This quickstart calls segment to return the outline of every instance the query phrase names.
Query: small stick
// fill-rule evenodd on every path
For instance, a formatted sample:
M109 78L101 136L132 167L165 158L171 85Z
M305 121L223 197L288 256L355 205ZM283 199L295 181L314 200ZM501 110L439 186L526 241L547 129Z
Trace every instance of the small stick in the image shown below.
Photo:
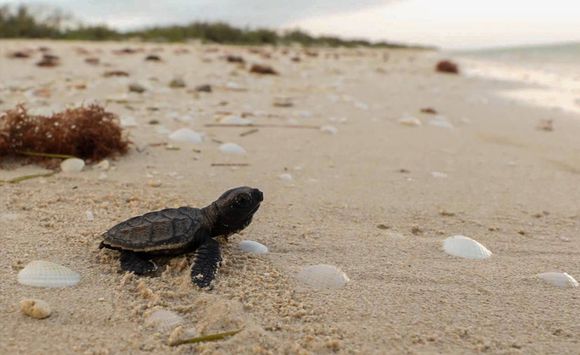
M251 134L257 133L260 130L256 128L257 129L252 129L241 133L238 135L242 137L247 136Z
M240 128L249 127L272 128L288 128L311 129L320 129L320 126L310 125L303 125L281 124L251 124L247 125L231 124L205 124L204 127L227 127Z
M23 155L40 157L53 158L63 159L76 158L75 156L63 154L44 153L40 152L22 151L17 151L17 153Z
M13 184L21 182L27 180L35 178L44 177L48 177L53 175L57 173L55 172L51 172L49 173L43 173L27 175L17 177L7 180L0 180L0 184L8 183Z
M242 329L238 330L213 334L203 336L187 339L177 341L169 345L174 346L185 344L190 344L210 341L214 341L221 340L227 337L232 336L240 332Z
M214 167L237 167L235 166L243 167L248 166L251 164L245 163L212 163L211 166Z

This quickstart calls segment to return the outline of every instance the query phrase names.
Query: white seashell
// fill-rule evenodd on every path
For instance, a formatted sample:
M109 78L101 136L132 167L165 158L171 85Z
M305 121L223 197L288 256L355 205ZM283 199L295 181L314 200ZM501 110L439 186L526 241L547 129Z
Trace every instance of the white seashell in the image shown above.
M130 127L134 127L138 126L138 124L135 117L133 116L123 116L125 117L121 117L120 122L121 126L126 128Z
M437 178L446 178L449 176L446 173L434 171L432 172L431 173L432 177Z
M42 300L36 299L24 299L20 301L20 310L25 314L33 318L39 319L43 319L49 317L52 312L50 307L48 303Z
M85 212L87 221L94 221L94 215L92 211L88 210Z
M443 116L435 116L434 118L428 121L428 124L436 127L443 128L454 128L453 124L452 124Z
M62 171L63 172L67 173L72 172L78 172L82 171L85 165L85 163L82 159L74 158L70 158L61 162L60 167Z
M199 133L192 130L188 128L182 128L175 131L169 135L169 139L178 142L183 142L195 144L200 144L203 140L203 136Z
M470 238L460 235L455 235L457 236L450 237L444 240L443 247L445 252L450 255L470 259L485 259L491 256L492 252L490 251L484 246L478 242Z
M245 252L249 253L258 254L264 254L268 253L268 248L264 245L258 242L253 241L249 240L244 240L239 243L239 245L240 249Z
M328 125L327 125L320 127L321 132L322 132L334 135L335 134L339 131L338 130L336 127Z
M417 118L412 116L405 116L401 118L397 121L402 125L414 127L412 126L420 126L422 125L421 121Z
M73 286L77 284L80 280L80 274L64 266L46 261L37 260L31 262L23 269L19 272L17 278L19 283L25 285L39 287L45 287L49 288Z
M292 181L293 179L292 175L288 173L284 173L279 175L279 179L280 179L284 181Z
M234 115L230 115L220 120L220 123L224 124L243 125L249 125L253 124L253 121L249 119L243 118L239 116Z
M337 267L332 265L321 264L319 265L310 266L305 268L297 274L297 279L309 286L319 289L336 289L344 287L346 283L350 281L347 275Z
M219 150L224 153L234 154L243 155L247 153L245 149L239 145L234 143L225 143L221 145L220 144Z
M566 273L558 272L547 272L545 273L538 274L538 277L547 282L555 286L560 287L578 287L579 283L570 275Z
M176 313L172 311L161 309L153 312L146 318L145 322L147 326L154 327L161 333L166 333L183 324L184 320L181 316Z

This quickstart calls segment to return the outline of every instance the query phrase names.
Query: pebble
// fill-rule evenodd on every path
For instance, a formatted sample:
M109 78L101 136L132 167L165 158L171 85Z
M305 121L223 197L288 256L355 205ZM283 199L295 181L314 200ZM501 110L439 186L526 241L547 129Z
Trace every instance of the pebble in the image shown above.
M146 90L146 88L142 85L138 83L133 83L129 84L128 88L130 92L140 93L144 93Z
M105 171L109 170L110 166L110 163L107 159L103 160L97 164L96 163L95 168L99 169L100 170Z
M82 171L85 165L85 163L82 159L74 158L70 158L61 162L60 167L62 172L69 173L74 173Z
M239 248L243 251L248 253L259 254L264 254L268 253L268 248L264 245L258 242L253 241L249 240L244 240L239 243Z
M244 148L237 144L233 143L225 143L221 145L220 144L219 150L224 153L240 155L245 155L247 152Z
M297 274L297 279L307 285L317 289L336 289L344 287L350 280L346 274L336 266L324 264L310 266L305 268Z
M171 88L176 88L174 89L181 88L185 88L186 86L185 81L181 78L174 78L174 79L170 81L169 86Z
M21 312L33 318L38 319L43 319L48 317L51 315L52 311L48 303L42 300L36 299L24 299L20 301L20 308Z

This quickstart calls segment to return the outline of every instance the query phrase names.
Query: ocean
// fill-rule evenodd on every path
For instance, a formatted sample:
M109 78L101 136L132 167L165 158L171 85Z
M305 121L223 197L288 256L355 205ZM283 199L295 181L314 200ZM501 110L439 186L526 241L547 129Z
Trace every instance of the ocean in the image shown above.
M459 60L464 69L465 75L483 77L493 80L516 82L523 84L520 88L504 90L497 93L501 96L532 105L574 113L580 115L580 43L570 43L566 44L491 49L472 51L453 52L449 53Z

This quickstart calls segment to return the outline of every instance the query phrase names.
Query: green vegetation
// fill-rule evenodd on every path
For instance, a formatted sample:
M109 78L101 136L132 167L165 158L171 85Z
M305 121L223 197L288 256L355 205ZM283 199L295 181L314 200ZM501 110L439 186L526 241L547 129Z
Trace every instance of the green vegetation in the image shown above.
M70 26L71 19L60 11L54 11L48 16L41 16L25 6L13 7L6 5L0 7L0 38L38 38L55 39L88 40L100 41L105 40L119 40L139 38L146 41L169 42L181 42L189 40L199 40L205 43L234 44L247 45L281 45L298 44L304 46L358 47L399 48L419 47L385 42L374 42L363 40L349 40L331 36L314 36L299 30L292 30L281 33L268 29L261 29L239 28L220 22L211 23L205 22L195 22L188 25L177 25L150 27L134 31L121 32L103 25L82 25Z

